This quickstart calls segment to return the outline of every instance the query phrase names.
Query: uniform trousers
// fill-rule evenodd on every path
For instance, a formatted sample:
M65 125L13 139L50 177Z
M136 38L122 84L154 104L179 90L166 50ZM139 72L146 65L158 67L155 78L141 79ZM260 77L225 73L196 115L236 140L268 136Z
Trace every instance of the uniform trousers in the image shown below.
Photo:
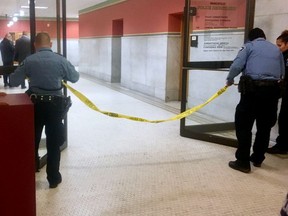
M282 97L281 106L278 118L278 132L279 134L277 138L276 139L276 144L279 149L284 151L288 151L288 88L286 87L285 91Z
M45 125L46 142L47 154L47 165L46 167L47 179L50 184L58 183L61 178L61 175L59 171L61 153L60 148L64 141L63 136L64 138L64 134L62 119L62 113L59 109L57 105L52 102L34 102L35 128L35 156L37 161L38 155L39 144L41 140L42 130Z
M9 74L3 74L3 81L5 85L9 85Z
M5 73L3 75L3 81L5 86L8 86L10 83L10 79L9 81L10 75ZM11 63L3 63L3 66L13 66L13 62L9 62Z
M273 127L277 120L277 109L280 92L280 89L278 85L274 85L272 86L255 86L253 92L246 93L241 95L240 101L236 108L235 117L235 124L236 134L238 142L238 146L235 155L236 159L244 162L248 162L251 160L256 163L261 164L265 158L265 153L269 145L271 128ZM256 123L256 133L255 140L253 146L253 152L250 158L250 151L252 143L252 129L255 121Z

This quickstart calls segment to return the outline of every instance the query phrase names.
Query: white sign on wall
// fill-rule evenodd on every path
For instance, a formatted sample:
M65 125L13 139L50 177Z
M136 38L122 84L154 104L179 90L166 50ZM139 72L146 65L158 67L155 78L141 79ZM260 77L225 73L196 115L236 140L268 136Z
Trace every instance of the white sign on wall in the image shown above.
M203 32L195 33L191 35L190 59L191 62L206 61L232 61L236 56L240 48L242 47L244 39L244 31L222 31L220 32Z

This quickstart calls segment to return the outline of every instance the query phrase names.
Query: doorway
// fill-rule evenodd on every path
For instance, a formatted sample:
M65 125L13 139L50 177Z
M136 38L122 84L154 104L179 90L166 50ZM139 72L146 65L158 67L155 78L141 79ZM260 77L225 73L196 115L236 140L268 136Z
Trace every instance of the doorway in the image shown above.
M112 20L112 53L111 72L111 83L120 83L121 81L121 59L122 45L123 29L123 19Z
M183 49L182 82L181 107L181 112L184 112L197 105L201 104L217 90L215 83L224 81L226 77L225 71L227 71L231 64L239 49L245 40L247 33L253 27L255 0L239 1L222 0L223 7L216 6L211 3L204 1L203 2L190 0L185 0L183 31L183 36L184 40ZM180 128L180 135L186 137L234 147L236 147L237 141L235 135L233 116L229 116L229 106L219 98L216 103L212 104L214 106L205 107L207 119L197 125L188 117L181 119ZM209 84L206 80L210 80Z
M169 14L168 21L168 33L169 31L167 42L167 78L166 85L167 89L166 96L166 101L180 101L181 97L182 79L182 61L183 57L182 34L182 22L183 12L177 13Z

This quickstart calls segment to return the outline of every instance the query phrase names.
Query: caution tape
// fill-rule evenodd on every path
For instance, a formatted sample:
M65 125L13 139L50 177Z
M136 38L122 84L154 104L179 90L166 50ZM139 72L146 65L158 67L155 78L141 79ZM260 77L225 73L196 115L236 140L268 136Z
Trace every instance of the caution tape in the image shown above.
M81 101L92 110L96 111L108 116L116 118L123 118L128 119L134 121L152 123L158 123L172 121L181 119L186 117L197 111L225 92L227 90L228 86L226 86L220 89L205 102L199 105L189 109L177 115L167 119L159 120L150 120L138 117L130 116L122 114L100 110L96 105L80 92L73 88L69 85L68 84L63 82L63 85L68 89Z

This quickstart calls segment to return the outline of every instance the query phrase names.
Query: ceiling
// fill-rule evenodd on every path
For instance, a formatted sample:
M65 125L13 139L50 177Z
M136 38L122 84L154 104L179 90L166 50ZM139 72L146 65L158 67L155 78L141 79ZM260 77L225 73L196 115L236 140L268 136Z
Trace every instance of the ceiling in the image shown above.
M24 16L27 17L29 16L29 9L21 9L21 6L27 6L29 5L28 0L1 0L0 5L0 17L6 16L12 16L16 13L19 13L20 9L24 11ZM67 16L67 18L77 18L78 16L78 11L97 4L107 1L108 0L66 0ZM36 7L41 6L48 7L48 9L36 9L36 17L56 17L56 0L35 0L36 4L35 2Z

